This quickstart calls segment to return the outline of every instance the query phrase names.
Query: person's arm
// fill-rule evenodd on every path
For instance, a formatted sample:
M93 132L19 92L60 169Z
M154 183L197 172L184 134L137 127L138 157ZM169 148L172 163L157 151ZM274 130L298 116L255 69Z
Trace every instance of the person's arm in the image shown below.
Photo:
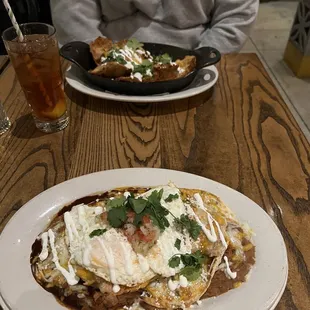
M51 7L52 19L57 32L57 37L60 44L61 45L71 41L84 41L88 42L93 39L101 35L99 28L101 20L101 8L98 0L50 0Z
M254 24L258 10L259 0L215 0L215 4L211 18L210 28L207 29L202 35L199 47L204 46L211 46L216 48L223 53L229 53L239 51L245 43L252 26Z

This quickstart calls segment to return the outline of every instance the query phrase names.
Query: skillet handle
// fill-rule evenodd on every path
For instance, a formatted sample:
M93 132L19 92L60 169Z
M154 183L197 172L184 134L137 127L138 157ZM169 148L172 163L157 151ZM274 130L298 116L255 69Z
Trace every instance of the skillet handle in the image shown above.
M69 61L75 64L82 69L88 71L92 65L89 58L90 53L89 46L87 43L79 41L73 41L75 42L71 42L64 45L60 48L60 55Z
M216 49L212 47L202 47L200 48L195 50L194 53L197 57L197 67L196 67L198 70L204 67L208 66L213 65L220 61L221 57L221 53Z

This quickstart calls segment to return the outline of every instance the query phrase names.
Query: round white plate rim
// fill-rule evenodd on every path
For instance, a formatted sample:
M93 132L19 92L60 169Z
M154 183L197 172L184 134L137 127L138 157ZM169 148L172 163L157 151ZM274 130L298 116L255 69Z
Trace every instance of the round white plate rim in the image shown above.
M278 243L279 249L282 254L278 257L282 263L272 267L277 269L281 265L280 275L277 275L277 289L272 292L269 296L257 309L269 309L277 298L286 278L285 271L287 264L286 248L282 237L275 224L263 210L247 197L220 183L194 175L172 170L145 168L132 168L130 169L124 169L110 170L99 172L69 180L53 187L40 194L27 203L24 207L20 209L8 223L0 236L0 246L5 240L10 240L10 247L5 247L8 249L0 259L0 291L11 309L22 309L11 305L11 298L7 298L7 293L2 277L3 273L7 271L4 256L7 262L11 262L11 253L15 247L24 246L25 241L19 239L13 238L14 233L14 222L21 218L29 226L27 215L30 209L35 215L39 216L38 219L50 217L58 211L55 210L64 204L69 202L66 190L63 196L59 194L59 189L76 189L77 183L84 186L76 193L70 193L70 200L74 200L82 196L118 186L135 185L145 186L162 184L171 181L175 181L178 186L207 189L223 198L229 197L230 203L229 204L234 210L236 201L241 200L247 205L252 205L251 209L251 213L255 213L264 219L265 223L255 224L260 231L259 225L267 223L273 231L273 235L269 236L269 241L274 242L273 237ZM229 295L234 294L234 300L239 293L249 287L254 274L261 258L259 250L257 252L257 263L247 284L242 285L239 289L231 291L215 299L210 304L209 300L204 301L203 305L208 303L209 309L221 309L224 300L222 296L226 296L229 300ZM27 234L32 233L32 242L27 247L31 245L37 234L44 229L46 222L42 222L38 224L37 218L30 221L34 225ZM53 298L36 284L32 278L30 286L36 290L40 290L40 296L44 297L44 300L55 303ZM44 211L41 210L35 205L45 201L49 197L54 199L53 205ZM27 262L29 270L21 269L28 277L30 273L29 260L29 253L24 253L23 257L17 256L24 264ZM89 184L90 181L101 180L100 178L108 180L106 185L98 184ZM242 214L237 216L242 220ZM272 254L270 259L275 259ZM269 286L267 281L264 286ZM117 178L117 184L113 178ZM136 178L135 183L131 180ZM259 241L256 236L255 242ZM271 269L267 276L270 276ZM145 179L154 181L145 181ZM158 180L155 184L156 177ZM221 299L221 303L217 302ZM91 190L86 188L91 187Z
M274 301L271 306L268 310L274 310L278 304L285 290L287 284L288 274L288 269L287 269L285 282L284 283L277 297Z
M69 71L71 67L69 67L65 74L65 78L69 85L75 89L85 94L98 98L124 102L134 102L138 103L157 102L169 101L173 100L182 99L194 96L199 94L209 89L214 86L218 79L218 69L213 65L206 68L215 73L215 78L211 82L201 86L196 87L192 89L182 90L178 92L165 95L139 96L133 96L117 94L112 93L98 90L92 88L90 84L80 80L80 78L75 76L78 80L71 78L70 75L73 74Z

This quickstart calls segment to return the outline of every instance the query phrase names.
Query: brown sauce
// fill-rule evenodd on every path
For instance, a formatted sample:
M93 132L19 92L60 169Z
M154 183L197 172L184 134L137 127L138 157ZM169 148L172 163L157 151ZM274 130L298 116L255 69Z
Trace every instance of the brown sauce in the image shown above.
M231 267L232 271L236 271L238 276L234 279L228 279L223 270L219 270L215 273L210 285L206 293L204 294L203 299L218 296L225 293L230 290L234 288L237 283L241 283L246 282L246 277L255 262L255 245L249 251L244 252L245 256L245 260L237 265L233 263ZM226 251L224 255L226 255L229 261L231 262L234 255L235 250L233 247L229 246ZM248 239L243 239L242 244L243 246L249 243Z

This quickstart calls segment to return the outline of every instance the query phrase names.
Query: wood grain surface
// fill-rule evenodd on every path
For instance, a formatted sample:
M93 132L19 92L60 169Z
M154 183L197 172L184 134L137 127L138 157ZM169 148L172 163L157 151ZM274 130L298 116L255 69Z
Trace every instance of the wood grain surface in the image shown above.
M8 64L9 63L9 59L8 56L4 55L0 55L0 75L2 72Z
M139 105L105 101L84 95L66 85L70 126L62 132L46 135L36 130L14 71L10 65L0 76L0 96L13 123L11 130L0 138L0 230L7 222L23 204L44 190L67 179L99 170L128 167L160 167L185 171L206 177L227 185L245 194L265 209L281 230L287 246L289 262L289 278L287 287L277 309L302 310L310 309L310 176L310 146L258 58L255 54L225 55L219 65L219 80L213 92L207 92L192 98L156 104Z

